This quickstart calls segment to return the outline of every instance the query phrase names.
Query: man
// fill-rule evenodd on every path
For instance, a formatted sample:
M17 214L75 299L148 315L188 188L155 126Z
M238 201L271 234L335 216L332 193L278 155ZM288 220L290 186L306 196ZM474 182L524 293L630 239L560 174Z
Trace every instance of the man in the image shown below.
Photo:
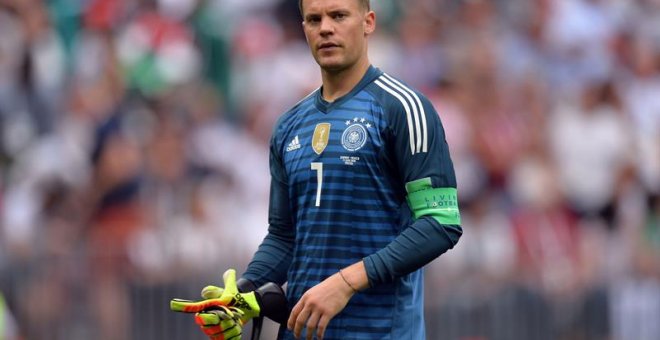
M455 245L462 232L457 204L455 175L439 116L424 96L370 65L366 40L376 27L376 17L367 0L300 0L299 4L303 19L304 32L313 56L321 69L322 87L306 97L281 117L275 126L270 147L271 186L268 233L239 282L239 290L250 290L267 282L287 285L290 316L279 332L279 339L305 338L332 339L424 339L423 298L423 266ZM201 320L197 321L207 330L215 325L215 339L230 338L243 323L228 324L226 319Z

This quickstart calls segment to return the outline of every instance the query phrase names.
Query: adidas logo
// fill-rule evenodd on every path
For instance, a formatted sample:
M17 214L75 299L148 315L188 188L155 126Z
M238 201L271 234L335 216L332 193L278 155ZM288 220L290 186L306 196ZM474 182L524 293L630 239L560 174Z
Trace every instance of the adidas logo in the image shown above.
M296 135L293 140L289 143L286 149L287 153L288 152L302 148L301 147L301 145L299 141L299 137Z

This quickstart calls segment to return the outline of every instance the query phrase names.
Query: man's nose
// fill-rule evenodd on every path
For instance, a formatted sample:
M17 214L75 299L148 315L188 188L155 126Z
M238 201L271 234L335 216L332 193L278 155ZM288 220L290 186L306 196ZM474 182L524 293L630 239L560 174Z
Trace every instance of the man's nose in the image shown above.
M322 35L326 35L331 34L334 32L334 26L331 19L326 17L325 17L321 19L320 28L320 32Z

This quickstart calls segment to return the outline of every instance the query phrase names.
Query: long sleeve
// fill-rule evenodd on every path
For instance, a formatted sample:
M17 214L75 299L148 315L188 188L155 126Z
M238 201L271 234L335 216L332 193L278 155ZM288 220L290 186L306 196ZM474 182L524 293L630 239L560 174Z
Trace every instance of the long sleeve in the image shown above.
M267 282L282 284L286 281L287 271L291 263L295 239L295 229L291 211L287 181L282 162L278 152L275 134L271 140L270 155L270 165L271 179L269 209L269 223L268 232L248 266L242 277L259 286Z
M428 99L389 76L382 76L377 84L391 95L381 98L382 104L388 115L387 151L399 177L397 182L405 185L408 204L403 210L405 215L410 216L408 222L398 236L384 248L371 255L364 258L367 275L372 286L387 282L391 282L396 278L415 271L453 247L462 234L457 203L456 179L443 127L438 115Z

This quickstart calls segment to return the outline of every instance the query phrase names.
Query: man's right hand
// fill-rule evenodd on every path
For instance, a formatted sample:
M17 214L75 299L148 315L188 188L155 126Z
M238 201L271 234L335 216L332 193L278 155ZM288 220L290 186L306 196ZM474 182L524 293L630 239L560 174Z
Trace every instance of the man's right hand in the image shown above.
M242 327L251 319L258 316L260 309L254 292L240 293L237 288L236 274L234 269L229 269L223 275L224 287L210 286L205 287L201 293L203 300L199 301L194 301L179 299L174 299L170 301L170 308L175 311L193 313L195 313L195 322L201 327L202 331L206 334L213 340L217 340L240 339L242 332Z
M219 309L195 314L195 321L206 335L208 335L211 340L237 340L241 339L243 322L241 320L243 313L240 309L233 307L224 307L224 306Z
M256 289L252 283L241 278L237 283L235 270L229 269L223 274L224 287L206 286L201 293L203 300L195 301L180 299L171 299L170 304L171 310L179 312L195 313L195 320L202 330L214 340L240 339L243 326L253 318L263 315L278 323L285 323L288 317L288 306L285 294L281 287L274 283L267 283ZM240 285L242 293L237 289Z
M241 319L244 325L251 319L260 316L260 309L255 292L239 293L236 280L236 273L234 269L229 269L223 275L224 287L208 286L202 290L202 296L204 300L198 301L194 301L179 299L171 299L170 304L171 310L179 312L196 313L208 312L215 310L222 310L222 307L234 307L242 312Z

